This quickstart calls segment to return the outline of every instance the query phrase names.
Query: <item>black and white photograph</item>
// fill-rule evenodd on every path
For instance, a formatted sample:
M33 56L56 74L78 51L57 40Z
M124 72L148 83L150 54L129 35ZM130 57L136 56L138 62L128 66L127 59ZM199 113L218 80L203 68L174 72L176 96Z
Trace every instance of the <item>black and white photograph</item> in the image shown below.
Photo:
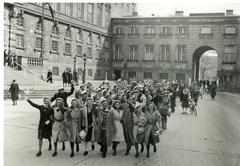
M99 1L95 0L73 1L64 0L58 1L20 1L5 1L1 3L2 18L1 31L1 49L4 55L1 73L1 109L0 113L1 121L0 127L1 135L0 165L7 166L240 166L240 1L234 0L209 1L177 0L170 1L162 0L127 0Z

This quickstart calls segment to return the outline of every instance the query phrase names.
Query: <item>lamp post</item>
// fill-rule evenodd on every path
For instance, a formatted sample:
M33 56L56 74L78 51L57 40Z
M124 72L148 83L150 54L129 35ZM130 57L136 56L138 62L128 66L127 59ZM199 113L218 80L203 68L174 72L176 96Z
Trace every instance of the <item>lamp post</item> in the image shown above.
M82 81L84 85L86 81L86 62L87 58L85 52L83 55L84 66L82 67L84 67L83 70L83 74Z

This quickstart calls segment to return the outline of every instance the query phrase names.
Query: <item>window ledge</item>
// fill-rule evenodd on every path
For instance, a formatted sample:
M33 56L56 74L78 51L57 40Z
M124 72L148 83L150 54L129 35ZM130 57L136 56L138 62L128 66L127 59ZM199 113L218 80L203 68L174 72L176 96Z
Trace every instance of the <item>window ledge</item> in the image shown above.
M72 41L72 38L66 37L64 37L64 40L71 41Z
M60 36L55 34L51 34L50 36L56 38L60 38Z
M61 54L58 52L54 51L50 51L50 54Z
M62 53L66 56L72 56L72 54L70 53Z
M235 62L222 62L222 64L228 64L233 65L237 63Z
M23 27L17 27L17 30L25 31L27 30Z
M93 46L93 44L91 43L87 43L88 46Z
M42 52L40 51L46 52L40 48L36 48L35 47L34 52Z
M173 62L178 63L187 63L189 62L185 60L179 61L181 60L176 60Z
M160 32L159 37L166 37L173 36L173 34L171 33L161 33Z
M16 49L25 50L24 46L22 47L16 47Z
M76 40L77 43L83 43L83 41L81 40Z

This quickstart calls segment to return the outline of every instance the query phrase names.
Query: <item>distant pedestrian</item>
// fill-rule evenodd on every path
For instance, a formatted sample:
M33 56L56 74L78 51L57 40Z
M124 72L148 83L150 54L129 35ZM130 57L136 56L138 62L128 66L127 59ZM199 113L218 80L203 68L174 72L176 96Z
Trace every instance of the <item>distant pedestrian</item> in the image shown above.
M78 74L76 70L74 68L73 73L73 80L77 85L78 81Z
M49 68L47 75L47 82L53 83L52 82L52 72Z
M68 87L71 83L72 79L72 73L69 71L68 70L67 77L67 81Z
M68 78L67 73L65 70L62 74L63 85L64 86L62 87L67 86L67 76Z
M7 55L8 57L7 52L7 50L5 48L4 53L4 66L5 66L7 59Z
M43 138L44 139L48 139L49 143L49 146L48 150L50 151L52 148L51 141L52 131L52 121L50 117L53 117L54 112L50 104L50 100L48 98L44 98L43 101L44 105L40 105L36 104L26 97L27 102L31 105L36 108L40 111L40 118L38 128L38 132L39 146L39 150L37 154L35 155L38 157L42 155L41 149L42 149Z
M18 96L19 92L19 87L17 82L15 81L17 80L13 80L10 86L9 93L11 94L11 98L13 102L13 105L17 105Z

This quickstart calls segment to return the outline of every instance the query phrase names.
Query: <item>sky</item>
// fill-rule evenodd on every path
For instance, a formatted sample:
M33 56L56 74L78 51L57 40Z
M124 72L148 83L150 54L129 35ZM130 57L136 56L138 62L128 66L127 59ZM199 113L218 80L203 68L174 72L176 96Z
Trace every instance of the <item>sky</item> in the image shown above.
M239 2L235 1L227 0L216 1L212 0L208 2L206 1L208 0L195 1L190 1L182 0L176 1L178 0L171 1L167 0L154 2L150 0L150 2L146 1L142 1L139 3L137 3L137 10L139 15L144 16L150 16L155 13L155 16L169 16L174 15L176 10L179 10L184 11L184 16L188 16L190 12L191 13L205 13L220 12L224 12L228 9L233 9L234 11L234 15L240 15L240 0Z

